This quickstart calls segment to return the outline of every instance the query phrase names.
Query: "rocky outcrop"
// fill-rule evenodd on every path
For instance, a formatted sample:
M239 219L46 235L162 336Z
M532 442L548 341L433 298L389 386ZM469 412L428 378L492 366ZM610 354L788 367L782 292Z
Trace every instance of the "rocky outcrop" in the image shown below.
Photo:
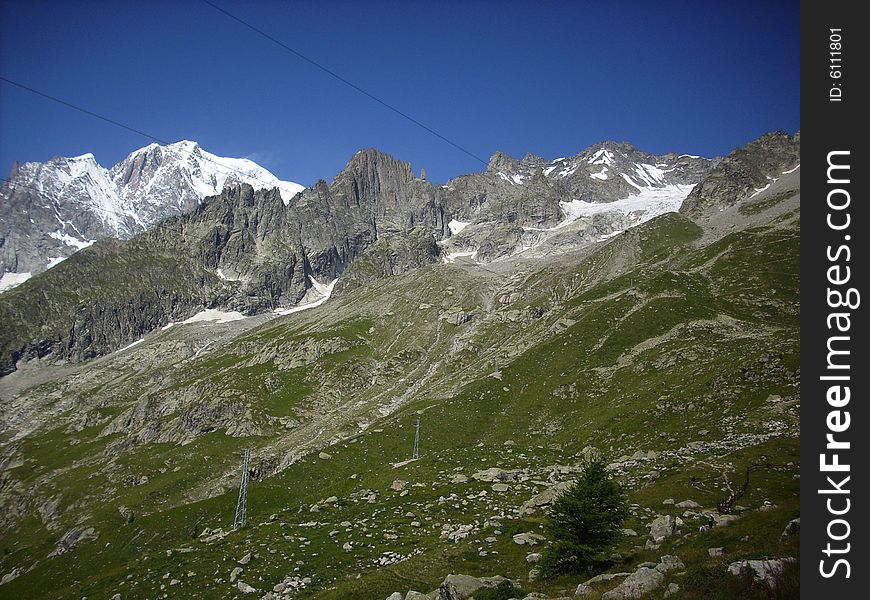
M791 136L784 132L780 131L764 135L759 139L733 151L729 156L720 161L692 191L682 205L680 212L691 218L696 218L709 211L716 211L731 206L748 197L756 191L764 189L772 180L781 176L784 171L794 168L800 161L800 133Z

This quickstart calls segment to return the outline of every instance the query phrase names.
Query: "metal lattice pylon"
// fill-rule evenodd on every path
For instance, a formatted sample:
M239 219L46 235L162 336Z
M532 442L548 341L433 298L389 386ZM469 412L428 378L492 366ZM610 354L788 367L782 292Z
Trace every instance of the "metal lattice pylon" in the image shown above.
M420 432L421 424L419 418L416 423L415 436L414 446L413 450L412 459L419 459Z
M235 517L233 528L235 530L239 529L245 525L247 509L247 491L250 451L249 448L244 450L243 468Z

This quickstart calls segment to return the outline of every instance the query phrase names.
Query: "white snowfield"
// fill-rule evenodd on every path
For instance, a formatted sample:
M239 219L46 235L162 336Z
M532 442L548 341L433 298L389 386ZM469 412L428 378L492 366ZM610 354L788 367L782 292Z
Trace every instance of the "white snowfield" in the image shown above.
M673 184L660 187L648 187L640 188L637 193L624 199L603 203L592 203L576 200L569 202L560 202L561 207L566 216L565 220L553 229L558 229L566 226L583 217L610 212L615 212L633 216L637 219L635 225L639 224L666 213L678 211L685 199L695 186Z
M30 272L17 273L11 272L4 272L0 278L0 293L13 288L27 281L32 275Z
M308 277L313 285L308 290L300 303L296 306L284 309L277 309L273 311L274 314L282 316L317 307L326 302L330 297L338 278L327 284L322 284L312 277Z
M93 244L97 240L83 240L70 235L60 230L54 232L50 232L49 236L62 242L68 246L74 247L78 250L88 247Z
M450 230L452 235L455 235L459 233L468 226L471 222L463 222L453 219L448 223L448 227Z
M214 309L206 309L180 322L170 322L161 329L165 331L175 326L200 322L213 321L217 323L225 323L246 318L243 314L237 311L231 311L227 312Z

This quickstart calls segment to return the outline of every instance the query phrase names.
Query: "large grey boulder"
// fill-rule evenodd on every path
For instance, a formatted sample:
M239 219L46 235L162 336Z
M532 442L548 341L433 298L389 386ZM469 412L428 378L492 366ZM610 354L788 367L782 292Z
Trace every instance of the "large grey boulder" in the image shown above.
M660 544L666 539L675 534L677 526L676 519L670 515L662 515L653 520L650 524L650 537L655 544Z
M614 589L604 593L601 600L624 600L641 598L659 587L664 582L664 575L658 571L646 567L642 567L627 578Z
M743 560L734 562L728 565L727 569L732 575L739 576L750 571L756 581L764 582L771 587L776 587L777 580L788 564L796 563L796 559L790 557L782 558L762 560Z
M494 587L506 580L503 576L499 576L479 578L461 574L450 574L444 580L438 590L438 600L466 600L472 596L474 592L483 587Z

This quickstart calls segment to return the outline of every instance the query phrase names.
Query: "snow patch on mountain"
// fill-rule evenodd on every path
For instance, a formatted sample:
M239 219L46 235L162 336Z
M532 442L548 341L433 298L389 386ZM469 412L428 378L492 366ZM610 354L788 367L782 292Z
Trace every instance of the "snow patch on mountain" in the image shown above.
M450 230L452 235L457 235L471 223L469 222L464 222L453 219L448 223L448 227Z
M627 198L606 203L593 203L576 200L569 202L560 202L560 206L566 216L565 220L553 229L561 228L581 218L598 214L613 212L631 216L636 220L634 224L639 224L666 213L678 211L685 199L695 186L672 184L667 186L639 188L638 194L631 195Z
M312 277L309 277L312 287L308 289L302 300L297 306L281 309L275 309L272 313L282 316L317 307L326 302L331 296L333 290L339 278L337 278L327 284L322 284Z
M62 242L68 246L74 247L79 250L88 247L93 244L97 240L81 240L59 230L58 231L52 232L47 235Z
M29 272L19 273L8 272L4 272L0 278L0 293L13 288L27 281L33 275Z

